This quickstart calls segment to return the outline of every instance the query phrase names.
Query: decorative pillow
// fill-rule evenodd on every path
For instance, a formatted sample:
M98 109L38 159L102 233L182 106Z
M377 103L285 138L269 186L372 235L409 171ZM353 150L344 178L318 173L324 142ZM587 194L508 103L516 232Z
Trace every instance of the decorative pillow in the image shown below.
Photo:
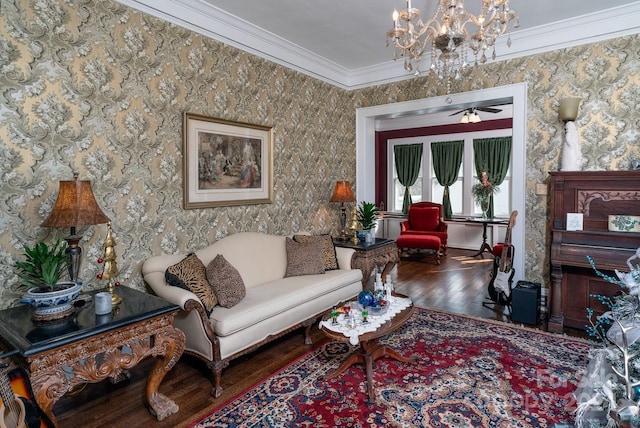
M193 292L201 301L207 313L210 313L217 303L217 299L212 290L207 279L205 267L201 260L194 254L190 254L184 259L178 263L167 268L165 275L166 282L170 285L179 287Z
M297 242L302 243L306 243L315 240L319 240L323 242L322 253L322 258L324 269L325 271L330 270L335 270L339 268L335 249L331 236L327 234L327 235L314 236L308 235L296 235L292 238Z
M287 237L286 239L287 267L285 277L316 274L324 274L324 267L322 259L322 250L325 242L321 240L312 240L305 243L297 242Z
M438 207L420 207L411 209L409 215L411 228L415 230L420 230L433 231L438 228L440 211Z
M246 289L242 278L237 269L226 260L223 255L218 254L206 267L206 276L217 298L219 304L224 307L229 308L234 306L244 298L246 294Z

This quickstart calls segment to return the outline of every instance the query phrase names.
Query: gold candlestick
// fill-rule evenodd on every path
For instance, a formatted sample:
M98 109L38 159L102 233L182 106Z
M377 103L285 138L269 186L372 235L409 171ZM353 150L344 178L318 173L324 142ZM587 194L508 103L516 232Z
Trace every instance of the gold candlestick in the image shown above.
M349 227L348 227L351 232L351 239L354 244L358 244L358 239L356 231L360 229L362 227L360 223L357 218L357 211L355 207L350 211Z

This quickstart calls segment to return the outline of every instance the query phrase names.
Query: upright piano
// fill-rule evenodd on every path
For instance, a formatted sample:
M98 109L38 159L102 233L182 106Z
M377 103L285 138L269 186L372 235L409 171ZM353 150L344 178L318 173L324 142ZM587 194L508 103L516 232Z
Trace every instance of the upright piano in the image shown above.
M551 172L550 198L551 224L550 271L551 275L549 331L563 332L564 327L584 329L588 321L587 308L592 308L597 316L607 310L594 295L612 296L621 293L621 288L598 276L589 263L587 256L591 257L598 269L608 275L615 277L615 269L625 272L630 271L627 262L640 246L640 233L608 231L608 215L640 215L640 170L625 171L597 171ZM583 214L582 230L567 230L567 213Z

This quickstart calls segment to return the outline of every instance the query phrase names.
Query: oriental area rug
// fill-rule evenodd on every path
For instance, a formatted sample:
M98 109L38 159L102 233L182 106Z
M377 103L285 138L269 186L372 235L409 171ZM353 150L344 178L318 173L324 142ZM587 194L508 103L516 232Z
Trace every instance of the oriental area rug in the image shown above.
M495 321L484 320L432 310L416 308L414 315L405 325L382 341L406 356L415 358L417 363L404 363L382 357L374 363L374 403L367 404L365 372L361 365L353 366L334 379L324 381L321 377L336 368L356 349L346 343L326 341L278 372L213 411L190 427L369 427L386 426L411 427L549 427L556 423L572 423L575 404L572 394L588 364L588 351L594 346L586 341L542 332Z

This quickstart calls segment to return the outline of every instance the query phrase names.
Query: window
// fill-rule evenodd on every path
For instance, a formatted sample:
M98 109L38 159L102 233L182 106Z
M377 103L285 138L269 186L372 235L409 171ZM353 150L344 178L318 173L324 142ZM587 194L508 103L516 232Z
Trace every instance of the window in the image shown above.
M411 188L412 202L427 201L441 202L443 198L444 187L439 184L434 172L431 156L430 143L438 141L445 141L464 140L464 156L457 181L450 188L450 198L453 216L478 216L482 214L480 207L476 205L471 193L471 187L479 181L475 172L473 148L473 139L511 136L511 129L486 131L479 132L393 139L388 141L387 154L387 170L392 172L388 177L387 189L388 211L401 212L404 193L404 187L398 182L393 153L393 147L398 144L409 144L424 143L422 163L418 180ZM494 198L494 215L500 217L508 217L511 211L511 203L510 192L512 170L510 165L503 182L499 187L499 191ZM425 176L424 171L430 172Z
M453 215L461 215L463 212L463 182L464 158L459 171L457 182L450 186L449 196ZM431 165L431 195L433 196L432 201L437 201L439 202L443 200L444 190L444 186L440 185L436 177L433 169L433 165Z
M430 157L428 146L424 144L424 137L412 137L393 140L389 140L388 149L389 150L387 158L388 162L388 171L392 171L388 185L388 192L387 199L389 202L388 211L401 212L404 198L404 186L400 184L395 166L394 149L395 145L423 144L423 161L421 164L418 178L410 190L413 203L423 201L429 201L429 183L425 184L424 170L425 171L424 165L429 165L429 161L425 162L424 159Z
M397 175L397 171L394 162L393 173L393 177L394 195L392 209L390 210L397 211L402 211L403 202L404 198L404 186L400 182ZM410 191L413 203L422 201L423 187L423 163L420 168L419 176L414 185L410 187Z

